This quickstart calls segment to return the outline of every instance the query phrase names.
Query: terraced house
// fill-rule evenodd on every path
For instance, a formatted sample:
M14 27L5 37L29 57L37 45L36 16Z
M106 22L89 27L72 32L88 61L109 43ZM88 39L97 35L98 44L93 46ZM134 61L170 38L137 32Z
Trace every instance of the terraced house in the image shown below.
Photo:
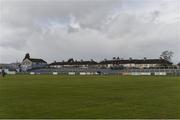
M48 65L52 68L56 68L69 67L75 67L84 68L93 67L97 67L98 65L98 63L93 60L87 61L80 60L80 61L75 60L75 61L72 59L67 60L69 61L55 62L54 62Z
M113 67L130 68L151 68L162 67L171 66L172 64L172 63L164 59L145 59L147 58L143 59L135 59L129 58L131 59L121 60L117 59L109 60L105 60L100 62L99 65L102 67L110 68Z
M115 59L111 60L104 60L100 62L90 61L78 61L70 60L63 62L65 61L61 62L55 62L50 64L50 67L53 68L71 67L82 67L86 68L90 67L107 68L137 68L141 69L142 68L153 68L162 67L171 66L172 64L172 63L164 59L128 59L124 60L118 59Z

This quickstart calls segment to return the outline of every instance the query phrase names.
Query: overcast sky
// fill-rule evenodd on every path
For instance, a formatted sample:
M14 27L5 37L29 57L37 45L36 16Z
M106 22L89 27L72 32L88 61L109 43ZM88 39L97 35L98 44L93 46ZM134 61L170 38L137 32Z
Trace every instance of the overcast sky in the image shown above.
M110 59L115 56L122 58L128 58L130 57L140 59L145 57L150 58L159 58L160 54L165 50L170 50L174 52L173 62L180 62L180 0L0 0L0 63L7 63L21 61L26 53L30 53L31 57L36 58L41 58L49 62L65 60L69 58L81 59L90 60L88 59L101 60L105 58Z

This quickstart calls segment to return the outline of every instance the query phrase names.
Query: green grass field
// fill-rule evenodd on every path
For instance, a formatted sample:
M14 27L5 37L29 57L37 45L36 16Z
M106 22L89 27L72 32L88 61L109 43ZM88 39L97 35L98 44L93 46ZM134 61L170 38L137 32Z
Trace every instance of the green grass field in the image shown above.
M0 77L0 118L180 118L180 77L171 77L165 76L161 77L153 76L65 76L57 75L59 76L47 75L13 75L11 76L7 76L4 78Z

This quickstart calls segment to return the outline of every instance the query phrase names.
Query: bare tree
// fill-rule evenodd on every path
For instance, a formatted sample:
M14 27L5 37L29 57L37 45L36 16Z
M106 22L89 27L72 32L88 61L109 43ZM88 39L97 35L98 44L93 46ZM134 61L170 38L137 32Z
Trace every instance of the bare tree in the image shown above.
M171 62L171 60L173 56L174 53L171 51L166 50L165 52L164 50L160 56L161 59L164 59L170 62Z
M176 65L180 67L180 62Z

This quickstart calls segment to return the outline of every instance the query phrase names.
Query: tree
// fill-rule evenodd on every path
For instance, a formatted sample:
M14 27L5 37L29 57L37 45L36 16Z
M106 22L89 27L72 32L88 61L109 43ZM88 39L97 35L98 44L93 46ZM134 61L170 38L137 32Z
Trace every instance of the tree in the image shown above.
M165 52L164 50L160 56L161 59L164 59L170 62L171 62L171 60L173 56L174 53L172 51L168 51L166 50Z
M180 67L180 62L176 65Z
M71 58L66 62L74 62L74 60L75 59Z

